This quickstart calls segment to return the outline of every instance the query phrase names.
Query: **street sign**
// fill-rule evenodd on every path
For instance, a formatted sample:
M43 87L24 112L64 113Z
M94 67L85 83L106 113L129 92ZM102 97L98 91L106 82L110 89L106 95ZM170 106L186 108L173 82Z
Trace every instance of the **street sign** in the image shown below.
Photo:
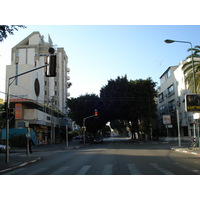
M192 113L196 112L200 112L200 95L196 94L187 94L185 97L185 108L186 112L194 112Z
M164 124L166 125L171 124L171 116L169 115L163 115L163 124Z

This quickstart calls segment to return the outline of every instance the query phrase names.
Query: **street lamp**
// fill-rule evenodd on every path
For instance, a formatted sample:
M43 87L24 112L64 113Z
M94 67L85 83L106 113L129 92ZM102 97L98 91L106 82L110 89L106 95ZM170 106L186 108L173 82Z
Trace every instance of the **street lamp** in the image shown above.
M172 43L176 42L183 43L187 43L191 45L191 56L192 62L193 72L194 88L195 94L197 94L196 82L195 73L194 61L193 56L192 43L187 41L180 41L168 39L167 39L165 40L164 41L164 42L169 44ZM178 108L177 111L177 115L178 131L179 143L179 147L181 147L180 131L179 117Z
M195 72L194 61L193 56L192 43L187 41L180 41L168 39L167 39L163 41L166 41L164 42L169 44L172 43L176 42L183 43L187 43L191 45L191 56L192 62L193 72L194 86L194 90L196 95L197 93L196 83Z

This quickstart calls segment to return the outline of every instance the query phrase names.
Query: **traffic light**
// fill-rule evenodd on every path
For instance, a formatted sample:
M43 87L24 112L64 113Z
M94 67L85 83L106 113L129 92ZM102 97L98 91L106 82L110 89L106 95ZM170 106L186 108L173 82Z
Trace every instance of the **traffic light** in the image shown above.
M14 115L14 109L12 108L8 108L8 118L12 118ZM6 111L3 111L1 116L2 116L3 119L6 119L7 117Z
M14 116L14 109L12 108L8 108L8 118L10 118Z
M48 66L46 68L46 77L55 77L56 75L56 55L49 55L48 57L47 55L47 60L46 64L48 64Z
M98 111L95 109L94 115L97 117L98 117Z
M55 53L55 49L53 48L49 48L49 50L48 50L50 54L50 55L47 56L46 64L48 64L48 66L46 68L46 77L55 77L56 75L56 58L57 58L56 54L53 53Z

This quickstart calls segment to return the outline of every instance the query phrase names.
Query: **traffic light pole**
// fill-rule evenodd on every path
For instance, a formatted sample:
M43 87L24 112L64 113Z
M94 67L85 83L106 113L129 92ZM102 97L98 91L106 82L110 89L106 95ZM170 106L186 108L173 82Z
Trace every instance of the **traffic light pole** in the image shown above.
M86 129L85 124L86 119L93 118L91 117L96 117L96 115L94 115L84 118L83 119L83 144L85 144L85 133Z
M30 73L37 70L41 69L49 65L50 64L47 64L39 67L25 72L11 77L8 79L7 92L7 99L6 114L6 157L5 162L8 163L9 163L9 118L8 113L10 101L10 87L16 78L20 76L24 75L28 73ZM11 83L10 80L11 80L14 79Z
M85 118L83 118L83 144L85 144L85 134L86 128L85 123L86 119L92 118L93 117L97 117L98 115L98 113L96 109L95 108L95 112L94 115L89 116Z

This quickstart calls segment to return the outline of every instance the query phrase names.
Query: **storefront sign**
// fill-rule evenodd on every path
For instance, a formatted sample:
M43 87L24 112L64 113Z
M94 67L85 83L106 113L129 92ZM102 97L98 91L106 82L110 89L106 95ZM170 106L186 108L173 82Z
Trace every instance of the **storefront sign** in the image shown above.
M16 103L15 106L15 119L22 119L22 104L20 103Z

